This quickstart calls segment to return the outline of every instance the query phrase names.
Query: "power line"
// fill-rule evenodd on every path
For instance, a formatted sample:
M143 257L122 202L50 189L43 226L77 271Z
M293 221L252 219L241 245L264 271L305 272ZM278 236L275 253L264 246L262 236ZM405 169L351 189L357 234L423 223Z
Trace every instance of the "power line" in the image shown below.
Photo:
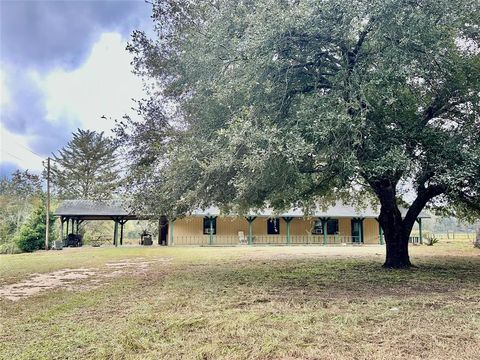
M15 155L10 153L10 152L5 151L5 153L6 153L11 156L21 161L25 161L26 160L22 159Z
M33 154L41 158L42 160L46 158L45 157L40 155L32 150L28 147L22 144L14 139L12 140L19 145Z

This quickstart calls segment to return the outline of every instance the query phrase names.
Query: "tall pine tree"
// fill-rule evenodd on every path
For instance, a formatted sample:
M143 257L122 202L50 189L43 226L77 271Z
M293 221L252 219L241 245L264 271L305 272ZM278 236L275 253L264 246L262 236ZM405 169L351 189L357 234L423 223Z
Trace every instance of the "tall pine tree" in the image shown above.
M72 140L56 154L54 154L55 164L52 171L54 184L56 185L59 197L65 199L106 199L111 197L119 182L119 172L117 168L117 161L115 153L115 147L110 138L104 136L104 132L98 133L94 131L78 129L73 135Z

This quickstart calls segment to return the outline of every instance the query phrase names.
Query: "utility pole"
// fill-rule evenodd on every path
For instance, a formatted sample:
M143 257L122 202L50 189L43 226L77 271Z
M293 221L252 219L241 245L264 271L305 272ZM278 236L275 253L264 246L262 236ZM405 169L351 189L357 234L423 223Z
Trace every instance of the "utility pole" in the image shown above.
M46 224L45 245L45 250L48 250L49 238L49 222L50 202L50 157L48 157L47 160L47 189L46 210Z

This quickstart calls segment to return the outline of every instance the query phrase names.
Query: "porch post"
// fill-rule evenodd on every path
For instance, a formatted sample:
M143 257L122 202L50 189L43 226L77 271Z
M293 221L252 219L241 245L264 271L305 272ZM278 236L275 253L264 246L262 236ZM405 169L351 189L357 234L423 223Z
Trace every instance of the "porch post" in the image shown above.
M169 223L169 227L168 229L170 241L170 244L168 245L174 245L174 238L173 234L174 228L174 224L175 218L173 218Z
M327 223L329 218L320 218L322 224L323 238L323 245L327 245Z
M361 228L360 236L361 244L364 244L364 222L363 224L364 218L360 218L359 221L360 219L360 230Z
M422 218L417 218L416 222L417 220L419 227L419 238L420 244L423 244L423 240L422 227Z
M249 230L248 245L252 245L253 243L252 225L253 221L257 218L253 216L249 216L245 218L248 221L249 225Z
M379 243L380 245L384 245L383 233L383 229L378 218L376 218L379 228Z
M66 234L68 237L69 231L69 226L70 220L67 216L66 218L66 223L67 221L66 230Z
M379 222L379 235L380 245L383 245L384 244L383 237L383 230L381 225Z
M290 227L290 223L293 218L291 217L283 217L283 218L286 223L286 243L287 245L291 245Z
M161 231L162 227L161 223L161 219L159 219L158 222L158 245L161 245Z
M213 221L215 217L211 216L209 217L208 217L210 225L209 228L209 245L212 245L213 243Z

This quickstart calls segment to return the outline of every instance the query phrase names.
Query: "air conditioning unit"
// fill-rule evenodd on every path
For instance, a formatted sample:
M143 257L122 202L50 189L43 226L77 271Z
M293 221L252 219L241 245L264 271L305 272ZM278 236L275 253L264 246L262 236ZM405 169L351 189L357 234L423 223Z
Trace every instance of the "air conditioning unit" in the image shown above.
M318 235L322 235L323 233L323 229L319 228L315 228L313 232L314 232L314 234Z

